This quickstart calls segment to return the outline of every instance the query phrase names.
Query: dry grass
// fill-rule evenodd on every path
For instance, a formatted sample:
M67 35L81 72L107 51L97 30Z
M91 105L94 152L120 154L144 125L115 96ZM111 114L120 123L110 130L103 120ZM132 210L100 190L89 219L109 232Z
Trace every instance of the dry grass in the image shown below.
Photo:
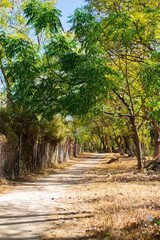
M126 240L145 240L160 239L160 224L148 221L146 216L150 215L154 218L160 221L160 173L157 173L145 171L139 174L136 166L137 162L135 158L128 158L126 157L120 158L118 154L102 154L106 157L94 166L90 166L85 173L82 173L83 177L88 181L81 181L79 184L71 186L68 192L64 198L58 200L56 212L53 216L54 221L51 226L47 229L48 233L43 239L52 240L86 240L95 239L100 240L104 239L109 240L113 239Z
M10 191L11 190L15 188L13 187L17 184L15 183L2 178L0 178L0 194Z

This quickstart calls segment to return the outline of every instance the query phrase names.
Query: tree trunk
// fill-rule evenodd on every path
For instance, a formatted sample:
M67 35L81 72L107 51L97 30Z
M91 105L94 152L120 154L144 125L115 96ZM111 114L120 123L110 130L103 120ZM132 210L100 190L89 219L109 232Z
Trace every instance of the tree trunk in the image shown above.
M21 163L22 149L22 142L23 130L22 132L19 139L19 150L18 163L18 174L17 174L19 178L21 174Z
M133 115L130 119L133 129L135 139L136 145L137 154L138 164L138 168L139 170L143 169L144 166L143 161L143 157L141 145L139 137L139 135L136 123L135 118Z
M106 140L107 148L110 154L111 152L112 154L112 150L109 144L108 134L107 136L106 134Z
M103 140L101 136L100 137L100 153L102 153L103 143L103 141L101 140Z
M98 148L96 142L94 142L94 148L95 152L99 151L97 150Z
M156 123L154 121L153 123L155 134L155 145L153 158L160 158L160 129Z
M2 72L6 87L7 93L7 105L12 107L13 105L13 96L11 90L10 84L5 72L5 70L1 61L0 66Z
M129 136L123 136L125 142L125 146L128 151L128 156L131 157L129 156L134 157L134 153L130 145Z
M104 137L102 138L103 148L103 152L106 152L106 146Z
M72 156L77 157L77 138L75 138L74 145L74 155Z
M122 140L123 141L121 136L118 136L115 140L119 149L120 155L124 155L124 153L121 147L122 144Z

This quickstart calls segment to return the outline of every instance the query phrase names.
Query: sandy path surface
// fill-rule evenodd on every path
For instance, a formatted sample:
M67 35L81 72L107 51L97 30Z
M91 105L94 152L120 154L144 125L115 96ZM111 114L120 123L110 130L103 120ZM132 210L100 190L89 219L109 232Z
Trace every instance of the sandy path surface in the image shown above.
M0 240L7 240L12 239L16 240L20 239L25 240L38 240L41 238L39 236L45 233L45 226L54 220L50 216L54 213L54 209L56 205L56 199L63 197L68 188L81 181L84 180L84 173L90 165L98 162L104 157L99 154L91 154L86 160L84 155L81 160L85 159L84 161L66 169L61 172L54 175L50 175L42 178L37 181L33 182L26 183L22 186L17 187L9 193L4 194L0 196Z

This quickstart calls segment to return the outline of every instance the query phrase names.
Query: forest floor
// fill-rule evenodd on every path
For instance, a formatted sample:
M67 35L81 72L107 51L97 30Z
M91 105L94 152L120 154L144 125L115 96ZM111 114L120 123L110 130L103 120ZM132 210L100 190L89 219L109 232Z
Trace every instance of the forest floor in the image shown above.
M137 162L136 158L129 158L126 156L122 157L117 154L102 154L99 162L94 164L94 161L83 172L83 169L78 172L76 180L73 178L68 180L70 185L68 191L62 199L58 199L56 205L56 212L53 216L55 220L48 228L48 234L42 237L46 240L88 240L95 239L100 240L104 239L109 240L150 240L155 239L160 240L160 224L147 220L147 215L151 215L152 217L160 222L160 172L150 171L145 170L141 173L138 172L137 167ZM82 156L82 158L92 158L94 160L95 156L91 154Z
M11 186L11 189L6 187L7 192L1 193L0 198L0 240L18 239L25 240L90 240L94 239L101 240L119 240L144 240L160 239L160 224L156 222L147 220L147 215L151 215L152 217L160 222L160 173L150 170L139 173L137 169L137 162L136 158L129 158L126 156L122 157L118 154L84 154L78 158L61 165L58 169L48 169L43 173L43 177L33 177L33 179L17 186Z

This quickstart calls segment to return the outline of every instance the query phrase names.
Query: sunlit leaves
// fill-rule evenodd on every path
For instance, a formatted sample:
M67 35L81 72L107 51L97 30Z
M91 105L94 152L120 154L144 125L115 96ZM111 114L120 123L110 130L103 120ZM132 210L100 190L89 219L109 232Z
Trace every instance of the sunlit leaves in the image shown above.
M27 26L26 27L26 22L27 22L24 16L22 8L23 8L23 4L24 4L29 0L18 0L14 1L10 0L6 1L7 0L1 0L0 17L0 28L2 29L8 34L13 37L20 37L24 38L29 39L29 30Z
M83 47L84 47L86 51L91 53L94 54L95 54L102 50L101 49L100 45L98 43L98 39L99 41L103 32L103 31L99 22L97 18L91 13L89 11L77 8L74 13L74 15L70 17L70 21L68 22L72 23L72 26L71 31L73 30L75 33L76 38L78 39L82 46Z
M72 51L72 49L76 48L76 43L72 40L71 36L65 36L65 34L59 33L54 36L53 36L51 41L49 41L49 43L45 46L46 52L47 50L47 55L50 57L55 56L59 56L60 54L64 54L65 52Z
M34 27L37 34L44 30L48 30L53 33L57 33L62 27L59 17L61 16L61 11L55 8L55 6L50 4L49 2L45 2L36 0L32 0L25 6L24 11L25 15L28 20L27 24L31 24Z
M150 95L152 92L152 94L156 93L159 94L160 82L160 64L158 63L154 63L156 64L148 65L143 65L142 72L141 70L140 78L145 86L146 91L149 91Z

